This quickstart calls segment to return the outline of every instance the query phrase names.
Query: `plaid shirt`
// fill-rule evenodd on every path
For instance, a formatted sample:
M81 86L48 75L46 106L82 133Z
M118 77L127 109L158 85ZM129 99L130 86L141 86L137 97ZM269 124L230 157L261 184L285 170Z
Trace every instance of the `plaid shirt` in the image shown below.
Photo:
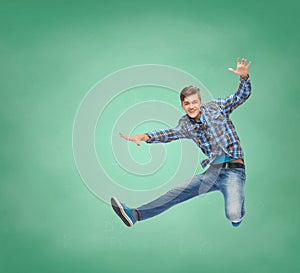
M228 156L234 158L240 158L244 159L244 155L241 147L239 138L237 134L234 126L229 116L231 112L247 100L251 93L251 86L250 79L244 80L240 77L240 82L238 88L235 93L225 98L215 99L208 103L201 106L200 111L200 119L198 122L187 115L182 116L177 126L173 128L157 130L146 133L149 137L148 143L164 143L183 138L192 139L208 158L201 161L202 168L204 168L211 163L220 155L225 153Z

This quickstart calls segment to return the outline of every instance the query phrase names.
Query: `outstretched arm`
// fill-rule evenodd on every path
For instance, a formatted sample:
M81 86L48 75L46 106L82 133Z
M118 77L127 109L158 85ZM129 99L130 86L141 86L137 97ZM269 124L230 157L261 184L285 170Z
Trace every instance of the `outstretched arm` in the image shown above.
M251 64L251 62L250 61L247 65L246 63L246 59L242 59L241 63L240 58L238 58L237 61L237 65L236 69L230 68L227 69L235 74L240 76L240 80L239 85L235 93L225 98L223 98L212 100L216 103L221 107L223 108L225 113L229 114L235 109L242 104L248 99L251 94L252 91L248 70Z
M128 136L120 132L120 136L126 140L134 142L139 146L141 141L144 141L148 143L166 143L183 138L188 138L190 137L185 127L185 121L184 123L185 116L183 116L179 121L178 125L174 128L170 128L157 130L150 132L145 133L147 134L140 134L133 136Z
M126 140L134 142L138 145L136 146L140 146L140 142L143 141L148 141L150 139L148 135L146 134L140 134L133 136L128 136L122 133L119 133L121 137L125 139Z

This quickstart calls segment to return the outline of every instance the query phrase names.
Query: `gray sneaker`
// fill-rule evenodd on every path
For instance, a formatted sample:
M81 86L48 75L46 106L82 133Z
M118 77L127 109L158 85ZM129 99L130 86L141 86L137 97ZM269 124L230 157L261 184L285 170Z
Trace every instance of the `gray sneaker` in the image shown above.
M133 215L133 209L132 209L128 207L123 203L119 202L119 201L116 197L112 197L111 199L111 203L112 207L115 212L121 219L125 224L126 226L131 227L136 223L136 220Z

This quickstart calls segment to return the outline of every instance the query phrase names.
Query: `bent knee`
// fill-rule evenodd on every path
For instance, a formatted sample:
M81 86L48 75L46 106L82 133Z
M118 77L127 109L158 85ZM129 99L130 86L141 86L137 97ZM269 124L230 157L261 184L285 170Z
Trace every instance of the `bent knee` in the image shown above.
M229 221L237 223L238 222L240 222L243 216L241 211L239 210L232 209L226 212L226 216Z

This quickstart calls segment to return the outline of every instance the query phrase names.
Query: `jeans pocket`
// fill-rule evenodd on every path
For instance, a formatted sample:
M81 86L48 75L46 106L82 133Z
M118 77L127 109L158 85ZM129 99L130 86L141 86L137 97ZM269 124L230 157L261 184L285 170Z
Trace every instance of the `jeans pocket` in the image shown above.
M246 173L244 168L232 168L231 170L235 173L239 175L240 178L245 184L246 180Z

